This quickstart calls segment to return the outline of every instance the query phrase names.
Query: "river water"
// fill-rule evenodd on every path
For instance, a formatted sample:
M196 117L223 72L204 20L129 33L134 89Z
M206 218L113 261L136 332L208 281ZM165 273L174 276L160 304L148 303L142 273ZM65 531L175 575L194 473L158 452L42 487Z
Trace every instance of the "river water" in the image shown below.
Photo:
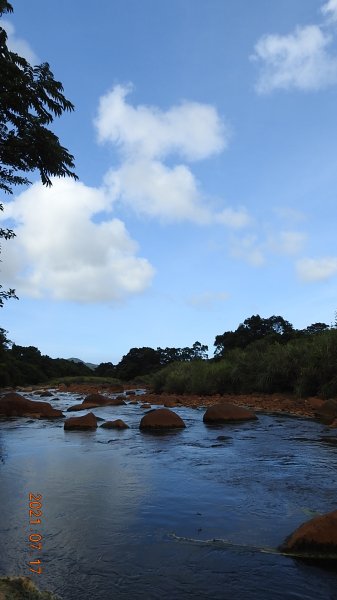
M316 515L337 509L337 447L320 439L337 433L312 420L260 414L257 421L213 427L205 426L202 420L204 409L178 408L174 410L186 421L186 429L158 435L139 431L139 423L144 411L139 405L94 408L95 415L106 419L122 418L131 428L122 431L99 428L93 432L63 431L63 420L8 419L0 422L0 540L0 574L29 575L41 589L49 589L65 600L177 600L181 599L254 600L337 600L337 566L313 564L278 554L275 549L298 525ZM29 525L29 493L43 496L41 524ZM63 410L80 400L71 394L58 394L58 400L49 399L52 405ZM42 549L30 549L29 534L41 536ZM29 570L31 560L41 560L42 574L33 574Z

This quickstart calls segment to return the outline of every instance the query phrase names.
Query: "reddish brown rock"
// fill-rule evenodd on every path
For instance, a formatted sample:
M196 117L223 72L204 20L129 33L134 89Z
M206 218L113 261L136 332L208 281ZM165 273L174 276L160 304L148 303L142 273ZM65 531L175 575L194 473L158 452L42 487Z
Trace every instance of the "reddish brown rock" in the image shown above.
M175 407L177 406L177 402L173 400L166 400L164 403L164 407L170 408Z
M251 411L245 408L228 403L224 403L222 404L218 404L208 407L203 417L204 423L212 424L246 420L257 419L256 415Z
M99 427L111 429L113 428L122 429L130 428L129 427L123 420L119 419L112 421L107 421Z
M62 411L53 408L49 403L45 402L35 401L27 399L20 395L14 392L10 392L0 397L0 416L11 417L21 417L44 418L53 418L62 417L63 415Z
M111 398L102 395L98 393L93 393L95 394L90 394L83 400L82 404L87 406L89 404L99 406L117 406L127 404L121 396L115 398Z
M283 552L288 553L296 553L312 555L319 557L333 555L337 558L337 510L314 518L304 523L300 526L289 536L286 539L279 549Z
M145 409L150 409L151 407L151 405L147 403L145 403L141 405L140 408Z
M78 404L70 406L67 410L67 412L76 411L81 411L93 408L96 408L100 406L99 404L93 403L87 403L83 404Z
M97 417L91 412L85 415L78 417L71 417L67 419L64 423L64 430L81 429L93 429L97 428Z
M82 402L82 404L88 404L105 405L109 399L109 398L98 393L93 393L88 395L87 395Z
M185 428L186 426L184 422L179 415L172 411L166 408L162 408L158 409L154 409L148 412L141 420L139 427L141 429L156 429L179 428Z
M323 423L328 424L332 423L337 417L337 400L331 399L324 402L320 407L315 410L315 416L320 419Z

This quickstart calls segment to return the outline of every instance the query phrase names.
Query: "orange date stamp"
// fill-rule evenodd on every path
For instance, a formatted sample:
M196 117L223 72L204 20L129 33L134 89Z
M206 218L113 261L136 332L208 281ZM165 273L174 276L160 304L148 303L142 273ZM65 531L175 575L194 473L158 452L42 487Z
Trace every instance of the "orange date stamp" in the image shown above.
M42 508L42 494L37 494L29 493L29 522L30 528L29 543L31 551L35 551L37 555L34 560L29 561L30 571L34 573L41 574L42 570L41 560L38 556L38 553L42 551L42 535L37 531L38 527L33 528L33 526L41 525L41 519L43 515Z

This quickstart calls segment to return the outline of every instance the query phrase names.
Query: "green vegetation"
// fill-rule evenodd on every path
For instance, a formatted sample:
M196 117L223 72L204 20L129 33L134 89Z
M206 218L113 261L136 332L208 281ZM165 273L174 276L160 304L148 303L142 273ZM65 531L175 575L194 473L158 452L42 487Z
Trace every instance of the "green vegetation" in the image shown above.
M258 315L253 315L232 331L216 336L214 358L207 359L207 347L196 341L191 348L132 348L116 366L109 362L100 364L94 370L81 361L54 359L42 355L37 348L19 346L9 341L5 330L0 329L0 387L47 383L53 385L60 383L92 383L123 388L122 384L131 381L140 387L150 387L156 392L209 395L219 393L289 393L301 397L316 395L326 398L337 396L337 327L330 327L324 323L315 323L303 330L297 330L280 316L262 318Z
M277 340L267 336L249 344L242 348L234 348L225 352L222 358L217 358L207 361L200 361L183 364L172 364L154 374L151 379L151 384L155 392L199 394L232 393L238 394L259 393L272 393L281 392L294 394L299 397L315 395L327 398L337 395L337 329L329 329L316 333L299 333L286 341Z

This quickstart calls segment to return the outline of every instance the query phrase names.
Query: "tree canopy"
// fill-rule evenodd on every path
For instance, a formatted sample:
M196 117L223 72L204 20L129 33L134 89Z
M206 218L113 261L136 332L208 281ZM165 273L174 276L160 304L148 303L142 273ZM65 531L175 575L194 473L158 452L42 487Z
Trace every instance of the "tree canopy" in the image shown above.
M51 176L77 178L74 170L74 157L60 143L59 139L48 127L57 116L61 116L63 112L75 110L73 104L63 96L63 84L56 80L47 62L33 67L28 61L8 48L6 31L0 26L0 189L9 194L13 194L13 187L19 185L27 185L31 183L25 174L38 169L43 185L52 185ZM0 0L0 17L13 11L12 5L5 0ZM0 290L0 306L4 305L3 300L15 296L14 290L4 291ZM16 236L12 230L0 228L0 237L7 240ZM0 204L1 211L4 205Z

